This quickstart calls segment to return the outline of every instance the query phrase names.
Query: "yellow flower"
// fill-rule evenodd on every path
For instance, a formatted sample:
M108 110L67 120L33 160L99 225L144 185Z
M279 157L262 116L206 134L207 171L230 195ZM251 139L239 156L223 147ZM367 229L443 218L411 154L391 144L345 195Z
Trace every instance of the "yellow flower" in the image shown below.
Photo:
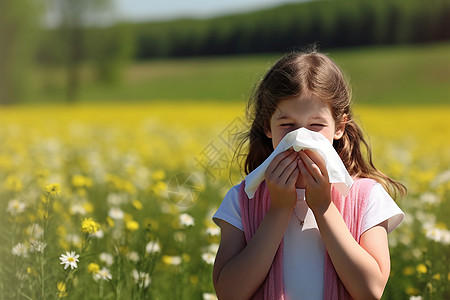
M408 286L406 289L406 294L412 296L410 295L415 295L419 294L420 291L418 289L411 286Z
M439 273L436 273L432 278L438 281L442 278L441 277Z
M58 183L53 183L46 186L46 190L49 195L58 196L60 195L61 191L60 184Z
M126 223L126 228L131 231L135 231L139 229L139 223L133 220L128 220Z
M77 188L91 187L92 185L92 181L90 178L80 175L75 175L73 176L72 177L72 185Z
M58 295L57 293L58 298L61 298L67 296L66 290L66 286L65 283L61 282L58 282L57 285Z
M140 201L135 199L135 200L132 201L132 204L134 208L138 210L142 210L143 206L141 202Z
M23 186L22 182L18 177L14 176L8 176L6 179L6 188L11 191L15 191L17 192L22 190L22 186Z
M94 211L94 207L93 207L92 203L88 202L84 202L82 205L83 208L85 209L86 213L92 213Z
M180 256L174 256L164 255L162 258L162 259L165 264L172 265L177 265L181 264L182 260Z
M425 264L421 264L417 265L416 269L418 273L424 274L427 273L427 268Z
M107 222L109 227L114 227L115 224L113 219L112 218L108 216L106 219Z
M88 268L88 272L93 274L97 273L100 269L99 265L95 263L90 263L87 268Z
M406 275L410 275L414 274L414 268L410 266L406 267L402 270L402 272L405 276Z
M100 229L100 224L96 223L92 218L84 218L81 224L81 231L85 233L89 233L92 234L96 232Z
M156 181L159 181L164 179L166 175L164 170L159 170L155 171L152 175L152 179Z

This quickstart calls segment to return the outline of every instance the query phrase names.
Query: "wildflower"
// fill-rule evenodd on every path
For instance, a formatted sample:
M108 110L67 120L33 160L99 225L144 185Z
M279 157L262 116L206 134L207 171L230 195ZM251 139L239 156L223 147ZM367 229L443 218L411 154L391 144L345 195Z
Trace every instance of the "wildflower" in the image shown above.
M130 230L131 231L135 231L139 229L139 223L133 220L130 220L126 222L126 229Z
M211 253L207 252L202 254L202 259L208 264L213 264L215 259L215 255Z
M17 192L22 190L22 186L23 186L22 182L18 177L14 176L8 176L6 179L6 187L8 190Z
M161 248L159 243L156 241L150 241L146 246L146 252L150 254L157 253L161 252Z
M450 231L445 229L441 229L437 227L433 227L426 229L426 237L431 240L447 245L450 244Z
M211 236L219 236L220 234L220 228L218 227L209 227L206 229L206 233Z
M216 253L218 252L219 244L215 243L214 243L212 244L211 244L207 247L208 251L212 253Z
M215 294L209 293L203 293L203 300L217 300L217 298Z
M46 248L47 244L41 241L37 240L32 240L30 243L30 251L33 252L39 253L43 253L45 248Z
M11 251L13 255L18 256L24 257L28 257L28 248L25 244L21 243L19 243L13 247Z
M53 183L46 186L46 190L49 195L58 196L60 195L61 191L60 184L58 183Z
M408 276L409 275L413 275L414 273L414 268L410 266L406 267L405 267L402 272L403 274Z
M166 175L164 170L158 170L154 172L153 171L152 178L152 179L156 181L160 181L164 179Z
M106 263L107 266L111 266L113 264L114 260L114 256L112 254L104 252L102 252L99 256L100 260Z
M194 223L194 218L188 214L186 213L184 213L180 215L179 220L180 218L180 223L185 227L187 227L194 226L195 222Z
M58 295L57 293L58 298L61 298L67 296L66 287L65 283L61 282L59 282L57 283L57 287Z
M93 274L97 273L100 269L99 265L95 263L90 263L87 268L88 272Z
M417 288L410 286L408 286L405 291L406 293L407 294L411 296L416 295L420 292Z
M115 220L123 220L123 219L125 215L123 211L119 208L115 207L112 207L108 212L108 216Z
M416 268L417 272L423 274L427 273L427 268L425 264L420 264L416 266Z
M67 269L70 265L71 269L77 268L77 262L79 262L78 257L79 259L79 255L74 252L76 251L72 251L69 253L70 252L66 252L66 255L62 254L60 258L61 262L60 264L65 264L64 269Z
M104 233L103 230L100 229L94 233L93 236L94 237L100 239L104 237Z
M74 175L72 178L72 185L77 188L81 188L90 187L92 186L92 181L90 178L80 175Z
M127 252L127 257L130 261L134 262L138 262L140 259L139 255L136 251L132 251L128 253Z
M25 210L26 206L26 204L16 199L12 199L14 200L9 201L6 211L12 216L15 216L21 213Z
M75 246L81 246L82 242L82 241L79 235L75 234L67 234L65 237L66 241L70 243Z
M29 234L30 238L35 239L39 239L43 236L44 232L43 228L39 225L39 224L35 223L31 225L27 228L27 233Z
M143 206L141 202L140 201L135 199L135 200L132 201L132 204L134 208L138 210L142 210Z
M180 265L182 261L181 257L179 256L174 256L164 255L162 258L162 259L165 264L172 265Z
M84 215L86 214L86 210L85 209L81 204L78 203L70 207L70 213L73 215L79 214L80 215Z
M110 280L112 279L112 275L109 269L105 267L103 267L103 268L96 272L93 276L94 280L98 281L99 280Z
M84 218L81 224L81 230L82 232L92 234L98 231L100 227L100 224L96 223L92 218Z
M135 282L138 286L140 288L147 288L151 282L150 275L147 273L134 269L132 272L132 277L133 277Z

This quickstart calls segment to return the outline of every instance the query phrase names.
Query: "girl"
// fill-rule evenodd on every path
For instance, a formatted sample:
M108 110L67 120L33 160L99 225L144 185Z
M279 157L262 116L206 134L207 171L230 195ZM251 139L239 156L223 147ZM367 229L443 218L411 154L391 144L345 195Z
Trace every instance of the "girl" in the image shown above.
M353 118L350 108L350 92L343 75L335 63L327 56L313 51L309 53L290 53L281 58L266 74L254 93L247 110L251 115L252 125L240 147L249 140L249 148L245 163L246 174L250 173L264 161L288 132L303 127L323 134L333 145L355 182L345 198L330 185L324 160L317 154L308 150L297 152L290 150L281 153L274 158L265 172L265 179L259 186L253 199L248 199L244 191L245 181L231 188L224 198L213 219L221 229L221 240L213 271L213 283L219 299L377 299L381 297L389 276L390 263L387 234L400 224L404 215L386 191L394 195L406 193L406 188L377 170L372 163L370 150ZM366 147L367 159L363 156L361 145Z

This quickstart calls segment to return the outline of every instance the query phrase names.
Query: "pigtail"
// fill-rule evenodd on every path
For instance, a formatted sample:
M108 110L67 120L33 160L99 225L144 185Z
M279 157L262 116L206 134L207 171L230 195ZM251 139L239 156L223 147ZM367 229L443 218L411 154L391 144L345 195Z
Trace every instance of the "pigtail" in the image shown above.
M400 196L402 197L406 195L407 190L404 185L390 178L375 167L373 163L371 147L365 140L362 130L354 120L351 115L348 115L344 133L341 139L334 141L333 145L338 153L351 176L365 178L372 178L381 184L393 198Z

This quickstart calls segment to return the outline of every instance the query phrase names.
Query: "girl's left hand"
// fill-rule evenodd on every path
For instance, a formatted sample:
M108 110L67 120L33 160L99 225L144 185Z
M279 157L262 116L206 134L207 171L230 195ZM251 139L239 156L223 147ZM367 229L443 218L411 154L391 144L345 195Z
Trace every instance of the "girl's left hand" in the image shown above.
M302 175L306 186L306 199L308 206L312 209L314 213L324 213L331 203L331 184L329 183L329 179L325 162L321 156L317 153L309 150L303 150L298 152L299 157L298 161L298 165Z

